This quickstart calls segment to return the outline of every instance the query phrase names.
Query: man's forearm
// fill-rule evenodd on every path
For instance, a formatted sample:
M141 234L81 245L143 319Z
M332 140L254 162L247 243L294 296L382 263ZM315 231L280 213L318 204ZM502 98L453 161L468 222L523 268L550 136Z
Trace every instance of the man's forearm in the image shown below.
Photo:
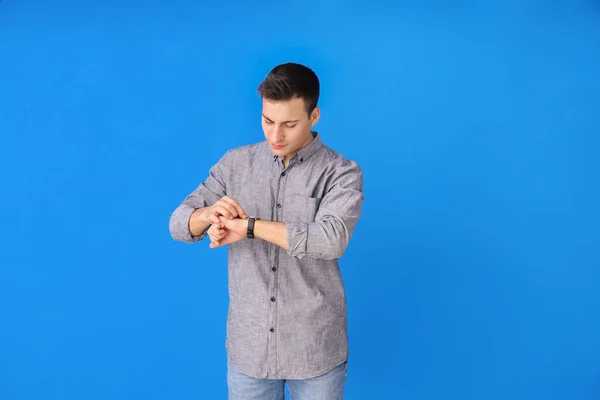
M254 229L254 233L255 237L272 243L277 245L288 251L288 246L287 232L285 223L280 222L276 222L261 220L256 220Z
M201 208L196 210L191 214L188 225L191 235L195 237L200 235L207 228L212 224L206 220L205 213L206 208Z

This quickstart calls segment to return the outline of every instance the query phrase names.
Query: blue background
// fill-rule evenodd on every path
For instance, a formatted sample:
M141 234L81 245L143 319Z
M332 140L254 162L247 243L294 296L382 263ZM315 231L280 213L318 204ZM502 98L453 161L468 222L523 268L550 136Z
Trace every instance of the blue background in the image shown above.
M291 60L312 66L322 79L322 118L317 127L326 144L361 164L365 177L364 213L345 256L340 262L347 289L351 354L346 399L600 399L600 199L599 184L600 160L600 2L579 0L354 2L330 1L196 2L192 1L52 2L6 0L0 3L0 266L0 400L51 399L225 399L226 250L172 242L167 220L177 204L207 176L208 170L228 148L262 140L257 86L274 65Z

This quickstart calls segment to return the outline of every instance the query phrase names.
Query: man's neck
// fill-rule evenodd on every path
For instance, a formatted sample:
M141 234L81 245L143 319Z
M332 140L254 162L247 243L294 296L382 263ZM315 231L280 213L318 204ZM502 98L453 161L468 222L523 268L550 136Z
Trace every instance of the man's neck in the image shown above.
M295 153L285 156L284 157L282 161L283 163L284 168L287 168L289 162L297 152L308 146L314 139L314 137L312 131L310 132L310 136L307 142L299 149Z

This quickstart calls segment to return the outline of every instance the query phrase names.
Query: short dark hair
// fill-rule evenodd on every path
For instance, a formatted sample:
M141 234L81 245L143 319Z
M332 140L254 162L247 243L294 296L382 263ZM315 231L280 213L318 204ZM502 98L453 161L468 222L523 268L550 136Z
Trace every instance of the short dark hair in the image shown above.
M315 72L306 66L296 63L288 62L277 66L272 69L262 83L258 86L258 92L262 98L274 101L287 101L296 98L302 98L305 104L306 110L309 114L316 108L319 99L320 91L320 85L319 80Z

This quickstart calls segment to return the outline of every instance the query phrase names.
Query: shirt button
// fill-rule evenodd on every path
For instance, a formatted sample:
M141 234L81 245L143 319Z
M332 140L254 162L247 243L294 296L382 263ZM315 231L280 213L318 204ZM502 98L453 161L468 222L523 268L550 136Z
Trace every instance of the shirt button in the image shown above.
M277 206L277 208L281 208L282 207L280 203L278 203Z
M271 297L271 301L274 302L275 302L276 298L275 300L275 297Z
M270 332L273 333L274 332L274 328L270 328Z
M287 176L286 175L286 172L284 172L280 175L283 177Z
M277 267L273 266L272 269L272 270L274 273L277 269Z

